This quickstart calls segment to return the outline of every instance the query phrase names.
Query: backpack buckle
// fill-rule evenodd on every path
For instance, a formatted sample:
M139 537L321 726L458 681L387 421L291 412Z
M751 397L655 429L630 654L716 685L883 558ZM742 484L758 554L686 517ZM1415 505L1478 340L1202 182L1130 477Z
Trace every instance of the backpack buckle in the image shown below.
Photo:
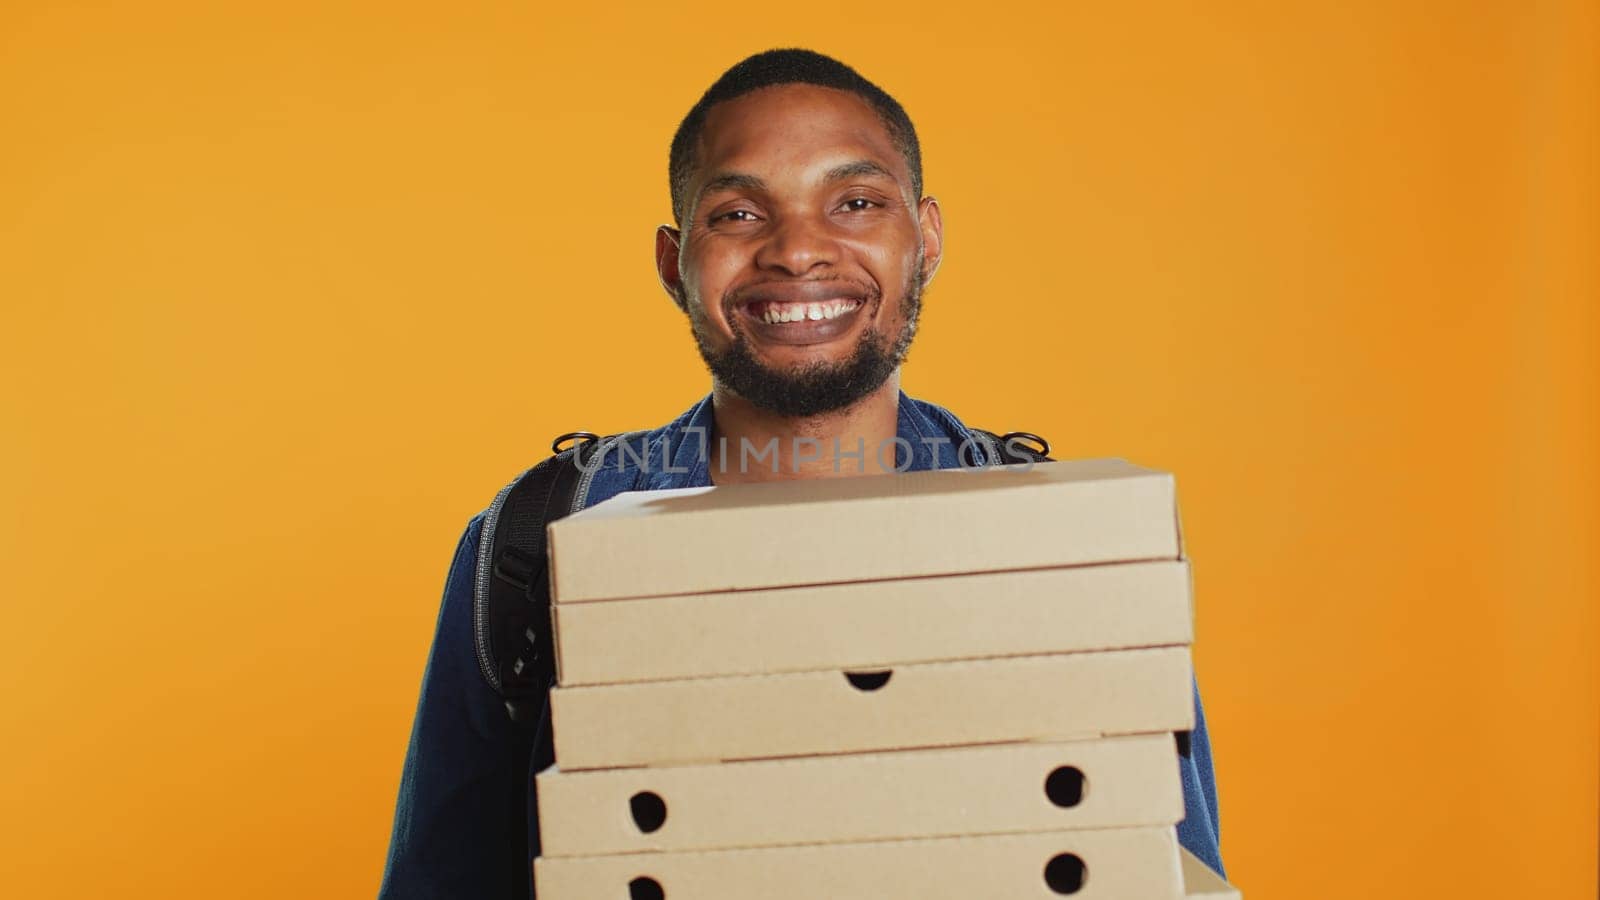
M1013 431L1005 434L1000 437L1001 444L1008 447L1011 440L1028 441L1034 444L1034 450L1043 456L1049 456L1051 450L1049 442L1044 438L1033 433L1018 431Z
M599 439L600 435L585 431L575 431L561 434L553 440L551 446L552 452L558 454L563 452L563 445L570 439L576 439L580 445Z
M498 553L492 569L493 576L523 592L529 592L541 568L533 558L508 543Z

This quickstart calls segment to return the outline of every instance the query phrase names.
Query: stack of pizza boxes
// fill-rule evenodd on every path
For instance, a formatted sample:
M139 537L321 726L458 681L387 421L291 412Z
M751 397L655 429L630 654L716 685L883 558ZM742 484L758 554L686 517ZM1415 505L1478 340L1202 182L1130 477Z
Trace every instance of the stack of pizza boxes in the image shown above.
M550 525L548 543L559 675L550 699L556 764L536 776L542 852L533 872L540 900L731 900L1078 897L1082 900L1170 900L1238 895L1176 842L1175 824L1185 815L1175 735L1194 726L1191 595L1171 475L1112 459L625 493Z

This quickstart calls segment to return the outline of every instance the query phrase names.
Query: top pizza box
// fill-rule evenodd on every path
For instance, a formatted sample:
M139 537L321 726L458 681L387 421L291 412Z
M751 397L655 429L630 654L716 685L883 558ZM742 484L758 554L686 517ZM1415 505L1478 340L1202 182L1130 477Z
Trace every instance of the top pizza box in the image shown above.
M1172 474L1113 459L1085 460L623 493L548 525L552 601L564 603L1074 565L1182 558L1182 548Z

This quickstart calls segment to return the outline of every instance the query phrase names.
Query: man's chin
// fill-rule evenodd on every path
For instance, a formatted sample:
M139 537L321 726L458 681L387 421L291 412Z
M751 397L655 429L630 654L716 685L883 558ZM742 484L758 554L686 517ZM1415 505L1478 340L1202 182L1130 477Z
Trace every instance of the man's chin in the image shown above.
M843 360L816 361L785 367L771 367L734 352L706 361L719 384L758 408L786 417L797 418L828 414L850 407L880 388L894 370L894 361L877 354Z
M895 342L876 330L824 344L779 346L765 342L756 345L748 334L736 328L733 343L714 350L697 329L694 333L700 353L718 384L758 408L786 418L806 418L833 413L851 407L880 389L901 363L915 332L916 305L911 303L907 324Z
M857 361L857 347L839 342L831 342L827 344L750 347L748 357L751 364L759 369L766 378L777 381L787 381L798 384L832 373L841 373Z

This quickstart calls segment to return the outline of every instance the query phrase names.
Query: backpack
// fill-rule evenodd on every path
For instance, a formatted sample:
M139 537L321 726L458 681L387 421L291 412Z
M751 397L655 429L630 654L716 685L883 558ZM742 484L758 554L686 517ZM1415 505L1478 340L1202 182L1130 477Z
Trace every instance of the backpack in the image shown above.
M588 432L569 432L552 441L552 454L501 490L483 516L474 586L474 641L481 674L502 699L512 721L530 731L539 723L545 696L555 680L554 646L547 569L545 525L575 511L574 506L587 493L588 481L598 466L590 462L620 442L634 440L647 432L636 431L602 437ZM968 429L997 464L1049 462L1049 444L1043 438L1023 431L1000 435L980 429Z

